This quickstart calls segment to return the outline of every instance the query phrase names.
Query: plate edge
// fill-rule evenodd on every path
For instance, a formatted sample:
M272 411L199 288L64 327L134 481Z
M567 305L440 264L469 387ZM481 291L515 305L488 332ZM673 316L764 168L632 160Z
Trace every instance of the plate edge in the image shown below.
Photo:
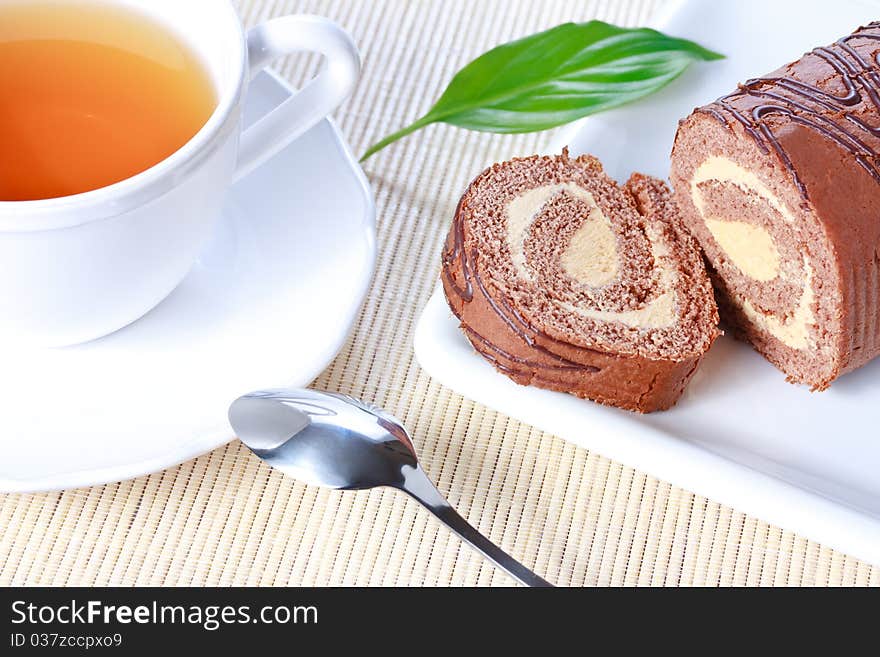
M676 452L686 454L689 460L699 459L701 467L711 468L717 477L682 476L666 467L646 466L643 461L604 445L598 448L587 445L585 441L572 439L563 432L524 419L521 414L485 403L458 384L436 373L435 363L426 347L427 336L430 332L431 311L438 307L446 308L442 290L437 286L419 316L414 336L414 348L417 361L431 378L460 395L525 423L558 436L567 442L600 454L605 457L654 476L676 486L777 526L788 528L803 536L870 563L880 565L880 520L854 509L694 445L685 445L673 437L651 427L639 427L651 434L653 438L670 443ZM771 492L763 504L741 500L741 496L720 490L718 485L705 484L705 480L728 481L735 479L741 482L744 473L756 483L789 499L796 498L795 508L811 508L836 527L816 532L806 519L792 521L782 509L766 511L766 501L778 499ZM625 417L621 417L619 422L602 417L595 426L624 431L632 435L632 427ZM836 538L842 532L856 540L840 541ZM803 518L815 517L815 513L799 512ZM777 502L771 502L771 507L777 506ZM740 489L743 484L739 483L735 488Z
M20 494L54 492L122 482L148 475L182 464L223 446L236 439L227 422L221 427L186 441L190 448L172 459L157 458L146 461L139 461L138 465L118 466L96 470L81 470L63 475L19 480L0 477L0 494ZM289 385L298 386L307 385L320 375L338 354L350 334L357 317L365 301L374 276L377 257L376 234L376 208L371 186L333 118L328 116L317 124L327 123L336 145L356 179L367 210L364 217L366 244L368 255L357 303L353 303L346 319L347 329L329 351L316 374L306 380L291 380ZM292 95L297 91L279 73L268 67L262 71Z

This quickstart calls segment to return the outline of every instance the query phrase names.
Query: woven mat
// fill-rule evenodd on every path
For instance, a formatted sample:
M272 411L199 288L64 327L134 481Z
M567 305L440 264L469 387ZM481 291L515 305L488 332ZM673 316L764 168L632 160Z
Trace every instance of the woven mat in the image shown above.
M478 528L544 576L561 585L654 584L682 585L775 584L880 585L879 569L587 451L459 397L430 380L414 361L411 343L415 320L435 284L441 243L456 200L467 181L490 162L539 150L552 134L513 136L481 135L438 125L393 146L365 163L378 205L380 251L375 281L350 340L316 385L357 395L390 409L409 426L426 469L453 503ZM109 585L509 585L512 581L485 563L411 501L391 491L345 493L302 486L271 471L236 442L169 470L131 481L52 494L0 496L0 584ZM356 94L337 113L338 122L356 152L423 113L458 68L492 45L570 20L602 19L629 25L644 23L662 2L655 0L478 0L241 0L238 5L248 25L285 12L325 14L349 29L360 44L366 65ZM280 71L295 84L302 84L318 67L315 56L287 60Z

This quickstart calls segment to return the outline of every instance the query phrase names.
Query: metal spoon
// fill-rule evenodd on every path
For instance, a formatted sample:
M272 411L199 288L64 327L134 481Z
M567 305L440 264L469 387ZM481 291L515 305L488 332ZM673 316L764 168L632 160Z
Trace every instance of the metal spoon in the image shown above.
M413 445L406 431L397 419L380 409L345 395L308 389L276 389L250 393L236 400L229 409L229 420L240 440L259 457L282 472L308 484L350 490L387 486L402 490L419 502L464 540L520 582L529 586L548 587L552 585L522 565L483 536L450 506L419 465Z

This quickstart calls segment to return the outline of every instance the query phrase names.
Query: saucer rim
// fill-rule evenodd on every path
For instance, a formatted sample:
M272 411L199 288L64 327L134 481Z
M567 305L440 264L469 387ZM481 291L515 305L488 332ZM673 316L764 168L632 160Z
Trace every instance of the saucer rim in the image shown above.
M166 454L125 464L93 469L83 469L19 479L0 474L0 494L54 492L123 482L177 466L221 447L237 438L225 417L223 421L212 427L195 432L180 443L173 455ZM364 230L366 254L364 267L359 278L360 283L342 323L345 327L328 346L315 371L298 377L292 377L288 385L305 387L324 371L337 355L349 336L372 283L377 257L376 232L376 207L372 189L362 169L334 119L326 116L312 130L325 124L330 128L329 133L345 164L353 175L364 204L364 214L360 223ZM267 76L289 94L296 94L296 89L273 69L267 68L259 74Z

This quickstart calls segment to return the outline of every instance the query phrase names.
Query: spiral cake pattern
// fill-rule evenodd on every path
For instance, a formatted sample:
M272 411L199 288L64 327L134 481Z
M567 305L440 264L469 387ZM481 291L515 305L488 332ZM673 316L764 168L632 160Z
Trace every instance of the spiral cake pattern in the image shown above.
M444 251L442 281L449 304L474 348L499 370L518 382L552 389L645 413L674 405L716 334L717 317L710 285L695 242L683 230L665 184L637 174L622 189L606 176L597 160L589 156L571 158L565 153L556 157L529 157L498 164L485 171L472 183L460 201Z
M747 81L730 94L696 111L680 125L673 150L671 177L685 223L704 249L724 320L793 381L822 390L843 373L859 367L880 353L880 220L880 24L873 23L766 76Z

